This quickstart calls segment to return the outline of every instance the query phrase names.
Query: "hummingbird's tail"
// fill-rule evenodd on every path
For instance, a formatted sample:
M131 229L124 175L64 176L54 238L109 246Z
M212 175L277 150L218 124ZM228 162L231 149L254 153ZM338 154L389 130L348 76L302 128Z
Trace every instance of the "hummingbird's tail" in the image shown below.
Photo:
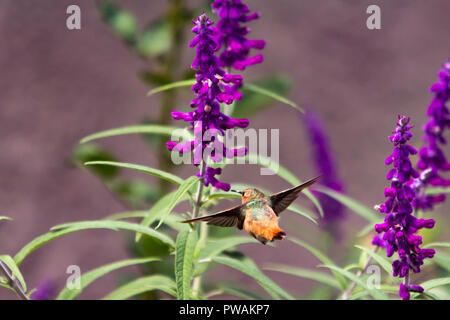
M280 229L280 231L279 231L275 234L274 235L272 239L272 241L276 240L280 240L284 239L285 236L286 238L286 232L284 232L284 231Z

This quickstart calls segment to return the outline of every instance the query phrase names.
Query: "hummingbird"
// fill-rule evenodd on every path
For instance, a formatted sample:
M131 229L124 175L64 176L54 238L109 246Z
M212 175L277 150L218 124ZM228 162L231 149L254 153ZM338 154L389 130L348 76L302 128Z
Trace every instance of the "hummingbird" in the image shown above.
M290 205L298 196L301 191L315 183L319 177L316 177L295 187L267 196L262 192L256 189L246 189L242 191L230 190L241 194L242 204L217 213L188 220L181 223L188 223L204 221L212 225L224 227L236 227L240 230L244 229L257 240L263 244L277 240L282 240L286 235L285 231L280 228L278 224L278 217L280 213L290 206Z

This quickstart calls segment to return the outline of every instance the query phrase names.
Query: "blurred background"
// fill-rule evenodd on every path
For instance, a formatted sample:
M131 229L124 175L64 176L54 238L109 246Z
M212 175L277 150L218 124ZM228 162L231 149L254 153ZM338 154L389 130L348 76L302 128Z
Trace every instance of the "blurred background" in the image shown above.
M134 49L133 28L144 29L152 22L166 14L171 1L155 0L112 1L131 16L124 17L126 26L130 18L131 32L111 30L109 17L118 7L104 7L91 0L40 0L3 0L0 4L0 34L3 39L0 54L0 215L12 216L13 222L0 222L0 252L13 255L27 243L56 224L73 221L101 219L111 214L128 210L129 206L116 193L135 191L138 203L142 194L151 202L157 195L141 183L157 184L153 178L125 171L120 173L131 184L108 187L96 176L77 165L76 160L100 152L125 162L156 166L162 161L158 148L148 148L153 142L134 135L104 139L88 150L79 148L78 141L86 135L106 129L146 122L161 121L160 95L147 97L148 90L164 80L149 72L158 67L158 60L144 56L165 51L165 44L138 52ZM382 202L388 168L383 163L392 148L388 140L399 113L410 116L415 127L413 145L419 149L422 142L422 126L426 120L426 109L432 97L428 87L437 80L437 72L450 56L449 20L450 4L448 0L421 1L417 0L378 1L332 0L312 1L304 0L246 1L252 10L260 11L261 18L251 23L251 38L266 40L264 63L251 68L243 74L247 81L273 77L278 90L303 107L308 107L320 116L328 133L339 173L348 195L371 207ZM67 265L80 265L82 272L130 256L130 235L108 231L85 231L60 238L32 254L21 267L30 288L47 282L59 291L65 283ZM302 179L308 179L316 174L311 158L311 150L302 117L297 111L278 102L250 117L252 128L280 128L280 163ZM285 213L279 225L290 235L320 244L322 249L329 252L336 262L344 262L349 257L353 237L368 223L348 211L340 225L342 237L336 242L325 240L328 235L305 219L292 213ZM309 253L287 241L280 241L275 246L243 245L241 250L261 265L272 262L310 268L319 264ZM260 176L258 166L227 166L222 180L228 182L245 182L276 191L287 188L287 183L276 176ZM89 286L80 297L87 299L101 298L123 281L141 272L137 267L117 271ZM195 54L186 44L192 37L189 22L185 23L178 48L167 49L181 56L174 72L180 79L189 76L188 68ZM267 271L267 275L288 291L304 297L315 284L310 281ZM449 202L430 214L437 220L436 232L448 240ZM381 30L368 30L366 9L371 3L381 6ZM66 8L73 3L81 7L81 30L68 30ZM183 88L168 104L172 108L187 110L192 94ZM208 1L185 0L186 20L210 5ZM239 281L251 289L260 290L254 281L239 273L227 270L227 281ZM184 177L194 173L192 166L171 169ZM153 45L164 40L164 30L149 40ZM224 267L217 267L208 277L223 277ZM14 294L0 289L0 299L15 299ZM216 208L223 208L238 203L225 201ZM307 198L298 202L312 208ZM356 240L367 245L369 238ZM103 179L117 173L105 172Z

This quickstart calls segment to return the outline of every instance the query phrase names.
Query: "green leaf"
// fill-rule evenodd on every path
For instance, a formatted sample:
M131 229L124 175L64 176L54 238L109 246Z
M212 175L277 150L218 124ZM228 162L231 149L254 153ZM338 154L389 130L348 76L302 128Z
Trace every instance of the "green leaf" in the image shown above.
M247 236L231 236L233 237L228 237L221 239L210 239L207 243L204 248L202 248L199 254L199 260L205 259L209 259L221 254L224 251L235 247L242 244L251 243L259 243L255 239Z
M8 281L4 278L0 277L0 287L4 287L4 288L8 289L14 293L16 293L16 291L12 287L8 285Z
M300 185L303 182L300 180L292 173L287 169L276 162L271 160L270 158L255 154L250 154L250 153L246 156L246 160L250 163L256 163L261 166L262 166L271 170L280 177L294 186ZM316 207L321 216L323 217L323 210L319 202L315 196L307 189L302 191L313 203ZM313 218L309 216L310 221Z
M82 166L85 162L96 161L117 161L116 157L108 151L100 147L95 144L91 143L91 144L78 145L74 147L71 158L72 163L77 166ZM88 168L89 171L97 176L103 180L111 181L119 174L120 168L108 166L101 166L97 167L92 167Z
M0 216L0 221L3 220L7 220L11 221L12 219L12 218L5 216Z
M165 215L168 209L171 201L176 193L176 191L167 194L158 200L146 214L144 218L140 224L143 226L149 227L154 221L159 221L158 225L162 223L166 224L177 230L180 230L188 226L178 223L179 219L174 220L170 219L170 215ZM137 243L141 238L141 234L137 232L135 239ZM188 198L185 194L180 201L188 200ZM165 214L164 220L161 220L161 216ZM180 225L176 227L174 224Z
M359 287L354 290L349 298L349 300L355 300L363 298L370 295L370 292L369 292L363 288ZM388 294L394 294L398 297L398 285L392 286L394 285L385 285L381 284L379 290Z
M64 235L83 230L98 229L107 229L116 231L119 230L124 230L142 233L159 240L173 249L175 246L174 241L168 236L152 229L137 224L121 221L113 221L99 220L97 221L85 221L69 223L53 227L51 232L41 235L30 242L17 253L14 258L17 265L20 265L26 257L37 249L49 242Z
M388 274L392 274L392 264L386 258L375 252L364 247L357 245L354 246L366 253L374 259ZM401 282L401 279L395 278L396 281Z
M150 276L139 278L120 287L109 294L102 300L122 300L150 291L156 290L160 290L172 296L176 296L175 288L175 284L173 280L168 277L159 275Z
M421 285L424 289L426 291L430 290L434 288L450 284L450 277L442 277L444 278L439 278L430 280L422 283Z
M135 17L130 13L122 9L112 1L105 1L100 2L98 7L102 18L106 23L113 31L116 35L129 44L134 42L136 37L137 29L137 23Z
M318 225L318 222L312 217L303 210L301 210L295 205L292 204L285 210L290 211L296 213L306 218L316 225Z
M371 222L359 232L355 235L358 237L363 237L370 233L370 232L374 231L374 223Z
M131 179L127 180L121 179L117 179L110 182L107 186L113 194L115 194L126 202L132 208L143 208L148 207L148 205L155 202L160 196L160 191L155 184L150 184L139 179ZM91 168L95 167L97 168L104 167L113 167L111 166L101 166L90 166Z
M411 299L414 300L421 296L425 297L431 300L443 300L439 298L440 297L434 294L435 293L427 292L423 292L421 293L414 293L411 295Z
M257 281L273 298L278 299L281 297L291 300L294 300L294 297L293 297L282 289L274 282L259 270L259 268L250 260L245 262L227 257L221 256L212 258L213 261L227 266L237 270L251 277Z
M438 252L434 255L433 260L429 260L426 261L425 264L429 261L429 263L433 263L432 262L436 264L442 268L450 272L450 256Z
M360 277L358 277L354 274L341 268L334 265L321 265L318 267L323 267L328 268L336 272L337 272L346 277L360 286L366 289L375 299L379 300L383 300L387 299L386 295L380 291L379 291L375 289L370 289L367 285L365 281Z
M430 243L426 245L423 246L423 248L438 247L443 247L450 248L450 243L448 242L433 242L435 243Z
M172 39L169 22L163 18L152 23L142 34L138 39L137 43L136 48L139 54L143 56L149 57L150 56L155 57L161 55L165 53L170 49Z
M169 90L171 90L177 88L191 86L195 84L197 80L193 79L187 79L189 80L185 80L174 82L171 83L163 86L157 87L149 91L147 95L150 96L154 94Z
M52 231L56 231L61 229L76 228L102 228L116 230L124 229L125 230L134 231L142 233L154 238L158 239L162 242L166 244L170 247L174 247L174 243L172 239L168 236L164 234L150 228L140 225L132 223L121 221L115 221L100 220L96 221L85 221L68 223L59 225L51 228Z
M182 179L175 175L161 170L141 165L132 164L119 162L103 161L93 161L91 162L86 162L85 165L88 166L100 165L109 166L113 166L117 167L126 168L149 174L170 182L179 185L183 184L183 179Z
M289 240L298 245L299 245L307 250L311 253L324 264L334 266L336 266L332 260L330 259L323 253L319 250L313 247L305 242L295 238L291 237L290 236ZM333 270L331 270L334 275L336 279L339 283L342 289L346 289L347 285L347 281L345 279L340 273Z
M160 221L159 222L155 229L158 229L160 226L164 221L165 217L167 217L172 211L178 203L182 200L186 193L190 190L192 186L200 180L201 179L195 176L191 176L183 182L173 196L169 204L167 209L164 213L159 216Z
M191 296L191 283L193 271L194 253L198 239L197 232L189 229L189 230L182 231L178 234L176 242L175 261L175 274L177 290L177 298L180 300L189 300Z
M248 90L244 87L242 99L236 102L233 108L232 117L235 118L249 118L259 112L274 104L274 100L267 96ZM291 81L285 74L271 74L252 83L260 87L265 88L280 95L285 95L290 89L291 85Z
M253 83L244 83L243 89L265 96L280 102L288 105L298 110L304 114L304 110L297 105L297 104L290 100L282 96L276 92L257 84ZM152 89L148 94L149 96L157 93L177 88L191 86L196 83L196 79L191 79L185 80L175 82L162 86Z
M325 187L321 186L317 186L315 189L320 192L324 193L338 201L362 217L371 222L375 223L379 222L382 218L375 214L375 211L363 205L357 201L347 196L335 191Z
M104 220L119 220L137 218L146 218L149 212L145 211L130 211L132 212L127 212L117 213L104 218ZM185 228L188 227L184 224L179 223L182 219L179 217L172 215L165 218L164 224L175 230L180 231ZM159 221L157 215L156 217L152 217L152 221L150 223L154 221ZM141 225L145 225L143 224L141 223ZM151 225L147 225L145 226L149 226ZM140 233L137 234L141 235Z
M147 212L148 211L143 210L140 210L136 211L129 211L112 214L104 218L104 220L119 220L135 218L143 218L146 216Z
M222 291L222 293L232 295L239 298L249 300L265 300L265 299L253 293L231 285L225 284L220 284L222 285L218 285L218 289Z
M360 269L358 270L362 269L359 262L359 264L353 263L355 264L350 264L344 267L344 270L351 271L349 270L356 269ZM364 257L363 256L362 254L360 258ZM364 255L365 257L365 254Z
M146 263L156 261L160 261L160 258L150 257L148 258L132 259L120 261L105 265L95 269L83 274L80 279L81 287L78 289L70 289L66 287L61 291L56 299L59 300L73 300L90 284L99 278L115 270L125 267L133 265Z
M143 226L150 227L152 223L158 219L168 207L175 193L175 191L167 194L162 197L155 203L154 204L151 209L147 211L144 218L141 222L140 224ZM137 233L135 239L136 243L140 240L142 235L139 233Z
M188 225L184 223L180 223L186 218L182 218L180 215L175 214L171 214L173 215L167 216L164 220L164 225L165 225L179 232L189 228L189 225ZM159 216L155 221L155 222L159 222Z
M265 270L269 270L283 273L293 275L295 276L312 280L322 283L337 289L342 289L338 281L333 277L328 274L316 271L300 268L294 267L278 264L271 264L264 268Z
M115 136L133 134L154 134L166 136L171 136L188 140L192 140L192 135L189 131L175 127L160 125L148 124L143 125L136 125L117 128L107 130L92 134L80 140L80 143L85 143L97 139Z
M244 85L244 89L247 90L269 97L280 102L288 105L298 110L304 114L304 110L301 108L294 102L268 89L262 87L255 84L248 83Z
M223 238L215 239L209 239L205 246L200 249L199 255L198 262L196 266L194 276L201 275L208 267L212 257L218 256L223 252L230 249L242 244L253 243L257 243L256 239L245 236L231 236Z
M10 270L14 278L16 278L20 283L24 292L28 291L27 290L27 287L24 278L19 269L18 266L11 256L7 255L0 255L0 261L2 261Z
M208 198L208 200L218 199L237 198L241 198L241 195L237 193L231 192L216 191L216 192L210 194Z

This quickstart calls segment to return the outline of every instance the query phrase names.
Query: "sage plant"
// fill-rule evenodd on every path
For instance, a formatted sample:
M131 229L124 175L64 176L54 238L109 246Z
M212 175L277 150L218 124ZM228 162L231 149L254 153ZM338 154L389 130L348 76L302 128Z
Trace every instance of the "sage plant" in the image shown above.
M413 202L415 208L423 210L431 210L437 204L445 201L445 194L429 195L425 194L425 189L427 186L438 187L450 187L450 180L442 176L441 174L450 170L450 163L447 159L442 147L448 144L444 136L445 131L450 127L450 112L446 105L450 98L450 61L447 61L438 74L439 80L431 86L430 91L435 94L427 110L428 122L423 126L424 134L424 145L419 152L419 159L417 166L421 172L421 176L411 181L411 186L415 191L417 195Z
M220 103L230 104L234 101L239 99L241 95L237 90L236 85L242 84L242 76L228 74L219 66L219 60L215 55L217 44L215 39L216 29L212 28L213 23L205 13L194 20L195 26L191 31L196 34L189 47L196 47L196 56L192 64L192 68L197 70L196 77L196 83L191 87L196 97L190 104L196 110L185 113L178 111L172 111L172 117L177 120L183 120L190 123L191 128L194 132L195 140L182 144L171 141L167 142L168 150L182 153L194 151L194 166L202 165L201 170L198 176L202 179L205 186L212 185L216 188L228 191L231 185L219 181L215 176L221 173L221 168L204 167L208 159L204 159L205 150L210 148L211 159L215 162L221 162L224 154L229 158L237 156L245 156L247 148L239 148L228 150L219 139L219 135L224 135L226 129L246 128L250 122L246 119L234 119L221 112ZM207 141L203 138L207 131L213 137Z
M33 239L13 255L0 254L0 286L14 292L21 299L51 299L58 282L43 283L34 290L28 286L21 271L25 260L38 249L68 234L98 229L133 233L133 240L130 239L133 258L110 262L88 271L75 267L72 280L79 280L80 287L63 286L56 297L58 300L74 300L97 279L115 270L131 266L141 266L140 273L127 283L120 285L101 299L128 299L133 297L159 299L207 299L232 295L239 298L274 299L301 299L312 297L321 299L376 299L378 300L401 296L402 299L450 299L449 292L438 287L448 285L450 277L442 275L448 268L444 252L438 252L444 259L426 259L435 257L435 247L448 248L450 244L439 238L442 235L432 230L428 236L434 239L425 247L420 233L423 229L433 229L436 220L419 218L423 210L433 210L435 204L443 201L443 195L429 196L427 188L437 186L448 193L449 180L443 174L450 168L442 147L445 146L444 131L449 127L449 112L446 104L449 99L450 63L446 63L439 74L439 80L431 89L435 96L428 109L429 122L425 125L425 144L419 153L418 168L413 168L411 158L418 153L410 144L412 138L410 118L399 116L395 130L390 137L394 149L384 163L392 167L386 177L391 185L384 190L385 202L375 207L382 214L383 222L375 225L376 235L372 242L376 246L373 252L367 247L367 236L374 231L375 221L381 220L379 214L343 192L326 136L317 118L312 113L305 115L305 125L313 148L313 158L322 183L329 187L320 189L327 195L303 192L314 203L316 216L305 207L292 203L292 199L280 200L279 194L267 197L257 192L258 198L255 205L250 204L244 211L237 203L231 209L216 213L212 209L219 201L239 197L236 193L230 193L230 184L218 180L226 164L220 163L225 158L244 156L248 149L225 146L226 129L245 128L250 124L246 115L237 120L230 111L222 111L237 101L245 112L245 99L251 97L272 99L294 107L298 105L257 82L243 85L243 77L230 70L243 70L264 60L261 54L251 55L266 46L264 41L247 39L250 30L247 23L260 17L258 13L252 13L242 0L212 0L213 11L219 16L216 26L205 13L193 20L195 36L190 45L197 53L190 69L188 65L181 66L182 39L193 12L185 8L185 0L170 0L164 16L143 29L138 28L133 17L108 0L100 1L105 22L142 58L153 61L151 67L141 76L154 87L150 93L162 93L162 105L159 120L139 125L121 127L92 134L80 141L82 143L119 135L144 134L163 141L162 148L155 145L155 142L147 141L159 156L157 168L120 161L115 158L88 149L81 164L95 169L108 186L126 193L129 186L117 179L118 168L152 175L163 186L147 207L137 211L133 208L98 220L76 221L52 227L48 232ZM247 210L276 208L298 214L305 219L306 230L296 230L298 225L287 226L293 228L287 240L298 246L297 265L264 264L264 269L250 257L257 250L266 250L264 257L276 252L268 250L285 250L280 246L277 248L264 247L248 235L239 236L210 227L205 222L196 228L177 209L184 202L189 205L188 214L196 218L201 213L218 218L215 225L218 228L230 226L229 221L220 220L226 215L234 211L232 224L246 223ZM314 226L319 224L319 214L324 213L324 221L334 222L342 217L343 207L368 221L368 226L362 230L347 227L352 243L345 243L345 252L352 250L342 266L319 249L315 242L321 243L323 230ZM314 282L323 287L314 288L312 292L297 292L295 296L279 286L265 273L265 270L282 273L289 277L299 277ZM197 172L185 178L168 171L174 163L168 161L166 149L187 155L193 154L193 163ZM292 171L277 163L275 173L285 184L299 185L309 174L295 164ZM190 103L190 111L172 111L175 104L175 89L190 86L195 96ZM220 265L231 268L250 278L234 284L228 272L222 272L223 277L205 277L206 272ZM167 141L167 134L178 138L187 136L168 124L170 119L183 120L190 131L188 142ZM437 276L420 284L413 275L423 271L424 264L443 266L425 274ZM164 310L177 316L191 314L194 303L183 303L183 307ZM369 275L373 259L387 272L388 277L381 277L380 272ZM261 286L261 292L251 292L245 287L247 280L255 280ZM258 228L267 232L269 224L267 220L255 218L259 222ZM249 246L248 254L241 252L239 246L244 244ZM250 179L238 182L255 189ZM255 103L247 103L250 116L255 109ZM258 157L257 165L273 168ZM9 223L10 217L0 216L0 223ZM375 252L381 248L385 248L387 258ZM378 275L382 287L373 286ZM330 251L337 248L335 243L328 243ZM392 279L399 280L399 285L392 286ZM317 268L308 269L306 265L315 265ZM304 258L315 260L306 264ZM158 41L152 41L157 34Z
M421 228L433 228L435 221L432 219L418 219L413 214L413 202L416 196L414 190L406 183L411 179L419 177L419 173L414 169L409 158L411 155L415 155L417 152L408 142L413 136L411 132L410 118L403 116L399 116L395 130L390 137L390 140L394 146L392 153L385 159L385 164L393 167L387 174L386 179L391 181L391 186L385 189L384 194L387 199L384 203L377 206L378 211L386 215L383 223L375 225L375 231L382 234L387 257L391 257L394 253L398 253L398 257L392 264L393 272L393 276L406 279L401 286L399 292L402 299L410 299L409 291L424 292L422 287L410 284L410 272L419 273L423 264L425 258L432 258L436 252L432 249L421 249L422 237L416 234ZM377 243L380 238L376 238Z

